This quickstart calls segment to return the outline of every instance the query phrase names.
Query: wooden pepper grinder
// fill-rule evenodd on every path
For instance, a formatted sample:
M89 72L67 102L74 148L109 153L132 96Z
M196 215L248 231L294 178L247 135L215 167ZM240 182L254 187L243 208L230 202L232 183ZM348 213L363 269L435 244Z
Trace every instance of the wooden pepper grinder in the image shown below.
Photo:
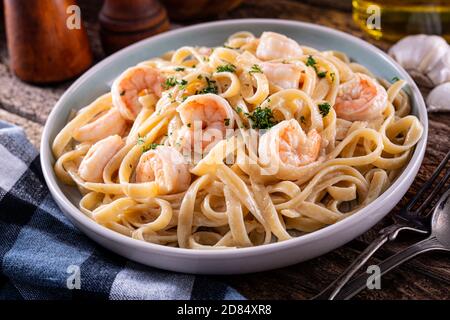
M70 19L70 7L76 5L76 0L41 0L37 1L21 0L4 0L4 4L7 40L10 59L10 67L19 78L25 81L35 83L48 83L66 80L77 76L89 67L92 63L92 56L86 32L81 23L69 28L68 19Z
M156 0L105 0L104 4L100 13L99 18L101 26L101 37L103 48L106 53L111 53L133 43L151 36L168 30L170 25L165 8Z

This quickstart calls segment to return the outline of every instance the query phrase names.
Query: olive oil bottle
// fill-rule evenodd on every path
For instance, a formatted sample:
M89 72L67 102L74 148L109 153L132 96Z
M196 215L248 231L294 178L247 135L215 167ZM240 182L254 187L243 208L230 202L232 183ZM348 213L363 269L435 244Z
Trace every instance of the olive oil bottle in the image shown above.
M420 33L441 35L450 41L450 0L353 0L353 18L358 25L369 34L377 39L381 39L395 41L407 35Z

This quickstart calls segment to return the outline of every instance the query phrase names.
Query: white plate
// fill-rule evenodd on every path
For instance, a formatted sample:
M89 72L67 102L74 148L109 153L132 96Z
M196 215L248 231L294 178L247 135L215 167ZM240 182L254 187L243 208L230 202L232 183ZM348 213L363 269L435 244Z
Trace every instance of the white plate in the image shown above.
M428 128L427 114L423 98L413 81L405 71L384 53L370 44L350 35L317 25L283 20L259 19L243 19L201 24L168 32L145 40L126 48L104 60L89 70L72 85L60 99L49 116L43 134L41 146L41 161L45 179L54 198L67 217L90 238L109 249L132 260L151 266L180 272L210 274L229 274L255 272L286 266L316 257L343 245L366 231L379 221L398 203L412 183L420 167L425 151ZM210 250L206 251L168 247L135 240L110 230L96 223L83 214L77 207L80 196L76 189L65 186L57 180L53 170L54 158L51 152L51 144L56 135L65 126L70 109L82 107L109 90L108 84L126 68L146 59L160 55L165 52L186 45L200 45L213 46L222 44L230 34L243 30L250 31L257 35L264 31L273 31L283 33L303 44L324 50L333 49L345 52L349 57L362 64L378 76L389 79L395 76L406 80L409 84L408 93L411 99L413 110L424 126L424 133L417 145L411 160L400 176L380 197L357 213L339 222L312 233L286 241L257 247L225 250Z

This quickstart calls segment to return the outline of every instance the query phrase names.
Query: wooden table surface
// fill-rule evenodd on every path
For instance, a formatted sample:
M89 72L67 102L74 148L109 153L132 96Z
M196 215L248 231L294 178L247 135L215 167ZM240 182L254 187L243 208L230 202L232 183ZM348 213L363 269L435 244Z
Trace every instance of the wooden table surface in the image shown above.
M317 293L340 274L382 227L391 223L392 219L388 216L374 228L359 238L336 250L318 258L286 268L256 274L215 277L232 285L247 298L256 299L306 299ZM55 85L40 87L25 84L13 76L9 70L3 22L0 21L0 107L0 119L22 126L35 146L39 146L42 129L48 114L55 103L72 82ZM381 290L365 290L355 298L359 299L450 299L450 254L428 253L405 264L382 278L381 283ZM385 50L391 44L370 39L352 23L350 1L313 0L299 1L245 0L240 7L229 13L221 15L218 19L241 18L280 18L317 23L350 33L366 40ZM436 113L429 116L429 134L428 147L424 162L411 190L409 196L428 178L450 147L450 114ZM82 5L82 16L86 24L96 60L104 58L99 41L97 15L102 1L83 0L78 2ZM407 234L397 242L380 251L372 262L378 261L421 238Z

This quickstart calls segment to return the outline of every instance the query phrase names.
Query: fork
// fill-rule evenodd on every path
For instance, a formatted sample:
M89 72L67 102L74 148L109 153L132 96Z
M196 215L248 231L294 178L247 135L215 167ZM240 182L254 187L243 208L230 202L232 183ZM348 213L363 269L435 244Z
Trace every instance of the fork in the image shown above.
M420 254L431 251L439 251L450 252L450 188L440 198L433 212L431 223L431 235L426 239L416 243L382 261L378 266L380 272L374 277L380 279L381 276L403 263L411 259ZM367 286L370 275L363 273L344 287L342 291L335 298L345 300L349 299L367 287Z
M340 276L321 292L311 299L316 300L323 300L327 299L332 300L336 298L341 290L358 270L385 244L395 240L400 232L407 230L423 234L429 233L428 214L434 210L436 205L429 210L425 209L431 205L450 177L450 170L448 170L442 179L438 179L441 173L444 169L449 161L450 157L450 150L439 165L429 180L425 182L417 193L394 217L395 223L381 230L378 236L350 265ZM426 196L425 200L416 208L418 201ZM433 189L432 187L436 181L437 183Z

